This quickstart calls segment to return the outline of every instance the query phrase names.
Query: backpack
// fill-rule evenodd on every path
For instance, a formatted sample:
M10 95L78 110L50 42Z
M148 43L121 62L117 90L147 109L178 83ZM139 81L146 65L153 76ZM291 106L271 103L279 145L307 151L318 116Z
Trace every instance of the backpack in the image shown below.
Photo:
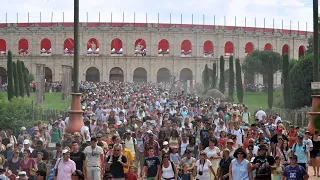
M293 147L293 156L296 151L296 147L297 143L295 143ZM304 153L305 152L307 152L307 149L306 144L303 144Z

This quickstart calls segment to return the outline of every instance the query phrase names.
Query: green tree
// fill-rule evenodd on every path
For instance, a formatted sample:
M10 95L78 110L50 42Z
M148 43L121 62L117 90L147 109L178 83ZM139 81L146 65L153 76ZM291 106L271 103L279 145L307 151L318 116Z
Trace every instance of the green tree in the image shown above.
M8 81L7 81L8 83L7 88L8 100L11 101L14 95L13 80L13 66L12 57L12 53L9 49L7 59L7 75Z
M14 86L14 94L17 98L19 95L19 78L18 74L17 65L14 61L12 64L13 68L13 72Z
M206 92L209 88L209 83L210 85L209 78L209 71L208 66L206 63L205 68L203 76L204 76L203 79L204 89Z
M24 86L28 97L30 97L30 83L34 80L30 81L29 82L28 76L29 78L29 74L25 66L23 61L20 61L21 65L22 73L23 71L23 76Z
M19 80L19 92L21 97L24 97L24 88L25 90L24 81L24 73L22 67L21 61L19 60L17 60L17 65Z
M269 57L268 68L267 67L268 73L268 105L269 109L272 109L273 103L273 93L274 89L273 84L274 86L273 77L274 72L273 65L273 61L272 57Z
M235 86L234 81L234 69L233 56L230 56L229 59L229 72L228 87L228 92L229 98L232 102L234 98L234 84Z
M282 61L281 56L279 53L271 51L263 51L255 50L247 56L246 57L242 65L242 70L247 73L252 74L260 74L263 76L263 80L264 84L267 84L268 72L268 62L270 58L270 56L273 62L273 73L277 72L277 71L282 69Z
M224 59L224 57L222 56L220 56L220 76L219 87L219 91L224 94L225 90L225 85L224 70L224 62L225 64Z
M283 87L283 92L284 104L285 108L290 108L290 90L289 73L289 58L288 54L285 54L283 57L283 67L282 71Z
M318 73L319 59L319 20L318 22L319 18L318 5L318 0L313 0L313 24L314 24L313 28L313 32L317 32L318 33L314 33L313 50L313 70L313 82L318 82L319 80L319 76L318 78L319 72Z
M313 61L313 54L305 54L290 71L289 76L291 103L291 109L295 109L300 108L306 106L311 106L311 99L312 91L310 87L310 85L313 80L313 71L311 70L313 67L312 63Z
M213 63L213 65L212 69L213 67L212 72L213 70L211 79L211 81L212 79L211 88L215 89L216 87L216 70L217 66L216 68L216 63Z
M243 89L242 79L241 68L240 61L237 57L236 62L236 81L237 95L238 101L239 103L243 103L243 94L244 90Z

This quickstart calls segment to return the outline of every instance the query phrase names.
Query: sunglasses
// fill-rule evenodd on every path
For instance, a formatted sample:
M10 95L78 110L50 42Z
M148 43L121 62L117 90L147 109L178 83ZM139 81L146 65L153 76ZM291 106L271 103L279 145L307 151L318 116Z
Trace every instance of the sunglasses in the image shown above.
M243 155L245 153L239 152L237 153Z
M101 137L96 137L99 138L103 138Z
M165 156L162 158L169 158L169 156Z
M283 140L283 138L279 138L278 140Z
M121 150L118 149L113 150L117 152Z
M250 151L254 149L248 149Z

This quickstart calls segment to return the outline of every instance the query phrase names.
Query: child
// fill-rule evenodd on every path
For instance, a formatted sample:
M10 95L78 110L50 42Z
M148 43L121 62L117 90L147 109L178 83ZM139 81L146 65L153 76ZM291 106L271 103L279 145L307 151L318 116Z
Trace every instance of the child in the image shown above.
M186 162L184 165L183 163L182 169L182 173L180 174L181 180L193 180L193 178L191 172L188 170L190 169L188 164Z
M174 146L172 146L171 149L172 149L172 153L170 155L170 161L172 161L176 166L180 166L179 165L181 159L180 156L178 152L178 147Z
M138 180L136 173L136 168L134 166L130 166L129 168L129 172L125 174L125 179L128 180Z
M283 165L280 163L281 160L279 156L276 156L275 159L276 162L275 167L277 169L273 170L272 175L272 180L280 180L282 175L282 173L284 169Z

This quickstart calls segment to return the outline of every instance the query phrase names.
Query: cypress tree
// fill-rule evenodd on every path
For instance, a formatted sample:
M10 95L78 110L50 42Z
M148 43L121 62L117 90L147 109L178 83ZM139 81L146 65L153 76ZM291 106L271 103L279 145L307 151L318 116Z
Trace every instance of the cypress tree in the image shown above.
M213 67L212 68L213 72L212 75L212 79L211 88L215 89L216 87L216 63L213 63Z
M13 66L12 57L12 53L9 49L7 59L7 76L8 80L7 81L8 83L7 88L7 92L8 100L11 101L11 99L12 99L14 95L13 80Z
M30 73L28 73L23 61L20 61L23 74L23 79L26 92L28 97L30 97L30 82L28 80L28 74Z
M243 89L242 78L241 69L240 60L238 59L236 59L236 81L237 95L238 101L239 103L243 103L243 94L244 90Z
M288 54L285 54L283 57L283 68L282 72L283 84L283 92L284 104L285 108L290 108L290 90L289 73L289 58Z
M273 104L273 89L274 91L273 86L273 61L271 57L269 57L268 64L268 106L271 111Z
M225 90L225 85L224 70L224 57L222 56L220 56L220 76L219 87L219 91L224 94Z
M230 56L229 59L229 73L228 88L228 94L231 101L233 101L234 97L234 71L233 56Z
M17 65L19 80L19 92L21 97L24 97L24 87L25 89L24 82L24 77L23 79L24 74L22 68L21 61L19 60L17 60Z
M208 66L206 63L205 68L203 76L204 76L203 79L204 83L203 81L204 86L204 90L207 91L209 88L209 82L210 84L209 79L209 71Z
M14 94L17 98L19 95L19 79L18 75L17 64L14 62L12 63L13 67L13 71L14 87Z

